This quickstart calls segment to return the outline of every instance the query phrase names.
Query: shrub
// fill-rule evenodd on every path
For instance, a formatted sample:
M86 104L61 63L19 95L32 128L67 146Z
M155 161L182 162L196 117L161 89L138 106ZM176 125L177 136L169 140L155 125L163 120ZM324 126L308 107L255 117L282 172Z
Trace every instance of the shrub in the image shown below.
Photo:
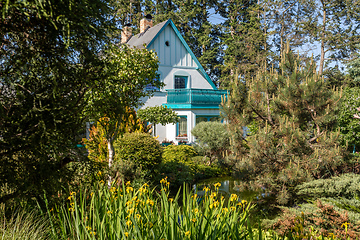
M225 151L228 150L230 142L229 141L229 135L226 129L225 125L219 122L202 122L197 124L192 131L192 134L196 137L200 147L211 157L211 162L213 162L215 158L221 158Z
M314 199L322 197L339 197L351 199L355 196L360 196L360 191L359 187L360 181L360 175L356 174L348 173L350 174L345 174L328 179L320 179L301 184L297 188L297 195L303 198L308 199Z
M196 154L196 152L193 147L186 145L172 145L168 146L164 149L163 158L165 162L173 161L177 162L181 162L183 163L191 161L191 158L195 156Z
M124 166L124 163L133 163L134 165L128 168L132 171L136 171L140 169L146 172L146 176L150 176L156 168L162 161L162 149L159 143L155 138L150 135L146 133L127 133L121 138L117 140L114 144L116 154L114 159L115 165L121 163L121 161Z

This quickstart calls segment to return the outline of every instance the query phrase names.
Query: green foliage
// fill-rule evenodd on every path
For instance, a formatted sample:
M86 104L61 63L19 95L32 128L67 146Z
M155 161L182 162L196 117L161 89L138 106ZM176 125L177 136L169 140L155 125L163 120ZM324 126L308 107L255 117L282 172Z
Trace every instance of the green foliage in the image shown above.
M166 162L171 162L171 161L175 162L179 162L183 163L190 162L192 157L196 155L196 153L192 146L185 145L170 145L165 148L164 149L163 158L165 163Z
M223 103L224 114L227 120L231 137L233 155L238 176L250 183L251 187L263 187L276 196L276 202L282 205L294 203L295 199L294 187L309 180L319 178L325 178L335 174L343 163L343 152L338 142L339 133L331 131L335 129L335 107L340 98L341 92L328 88L315 71L316 65L312 62L301 63L300 58L288 50L282 57L282 61L279 69L264 69L258 73L255 79L247 79L246 83L236 82L232 85L233 89L227 102ZM243 127L255 122L258 130L245 138Z
M0 202L16 197L22 197L30 199L43 195L44 190L53 196L57 196L57 192L66 184L71 183L75 172L68 168L68 162L81 162L85 156L84 151L74 148L79 141L78 134L84 126L84 120L81 115L84 107L84 93L94 86L97 79L101 79L105 70L104 62L99 53L106 44L110 44L110 39L117 25L108 18L113 13L109 2L98 0L85 0L74 4L70 1L59 1L45 0L43 1L1 1L0 32L1 45L0 51L0 180L2 184L6 183L15 191L11 194L2 196Z
M341 140L343 145L348 145L349 150L353 150L354 144L360 151L360 127L359 120L352 117L359 112L355 109L360 106L360 87L353 87L351 88L349 87L344 89L342 101L339 106L339 112L338 116L337 123L340 129L341 135Z
M301 184L302 185L297 186L296 190L298 195L304 198L309 199L314 199L322 197L335 197L351 199L356 196L360 196L360 191L359 187L360 179L360 175L351 173L347 173L349 174L344 174L339 176L335 176L329 179L320 179L305 183Z
M353 84L351 85L359 87L360 85L360 54L358 53L356 53L356 58L351 61L348 63L349 73L350 76L353 80ZM358 46L359 48L359 45Z
M229 141L230 137L229 133L228 133L225 125L219 122L202 122L193 127L192 133L197 139L201 148L206 152L209 153L210 157L214 160L214 158L220 158L224 156L225 151L229 149L230 143Z
M105 131L105 136L108 147L108 157L109 169L111 167L115 153L113 144L117 137L127 131L126 125L129 123L129 119L132 115L133 108L139 107L142 103L140 97L151 96L152 92L143 90L146 85L151 84L156 87L160 87L164 84L156 80L156 71L158 67L158 60L155 53L146 49L136 49L128 48L126 44L121 47L114 45L110 45L102 52L105 65L107 70L97 84L91 90L86 92L85 97L87 103L84 111L84 115L96 121L101 124ZM103 118L106 118L106 121L98 121ZM109 178L109 185L111 180Z
M175 112L167 107L168 106L156 106L152 107L147 107L144 109L139 109L137 112L138 117L145 122L149 122L155 124L160 124L165 125L171 123L177 123L179 120L179 118Z
M161 180L161 188L158 192L150 189L146 184L137 188L129 184L118 187L107 188L102 184L86 188L79 192L71 194L66 204L57 207L58 211L48 211L52 228L52 239L164 239L241 239L247 239L251 235L256 238L258 229L253 229L248 221L252 204L247 202L239 203L238 196L233 196L233 201L226 202L216 191L209 190L206 197L200 203L196 196L184 188L180 197L180 190L174 198L170 198L168 190L170 184L166 178Z
M115 161L119 162L122 161L130 161L134 162L137 167L141 167L146 171L154 171L159 164L161 163L162 159L162 149L159 143L155 138L148 134L144 133L126 133L123 137L118 139L115 143L115 147L116 151Z
M27 240L36 240L49 239L51 233L49 226L49 221L43 216L39 213L34 211L28 212L23 209L13 213L10 218L6 218L4 214L0 208L0 235L2 240L22 239Z
M214 164L210 166L208 164L209 158L202 156L195 156L196 152L194 148L190 146L186 145L171 145L164 148L163 161L159 169L161 176L167 176L172 183L173 189L177 189L182 186L183 183L193 183L199 180L218 176L224 174L224 170L218 166Z
M358 224L353 222L345 211L342 211L335 207L327 203L324 203L319 200L312 204L304 204L297 208L288 208L284 209L284 212L280 219L275 220L275 224L273 224L273 228L275 228L278 234L282 236L294 236L298 239L308 239L313 236L319 238L322 236L328 236L329 238L340 239L358 239L360 236L360 230Z

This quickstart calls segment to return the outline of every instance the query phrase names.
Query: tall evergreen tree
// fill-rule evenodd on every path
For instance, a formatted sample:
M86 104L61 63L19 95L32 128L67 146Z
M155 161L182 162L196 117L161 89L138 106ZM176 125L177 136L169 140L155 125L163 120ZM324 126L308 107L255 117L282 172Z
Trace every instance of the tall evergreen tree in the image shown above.
M342 151L337 142L338 133L330 131L334 128L333 108L340 99L341 92L329 89L316 72L316 65L312 62L301 64L300 59L288 50L282 56L279 70L272 68L268 70L265 66L253 79L246 79L246 83L236 82L232 83L232 90L228 101L223 103L224 113L232 133L232 144L236 169L243 180L247 183L246 186L263 187L275 197L278 204L286 204L293 203L294 187L298 184L312 179L328 177L337 170L342 160ZM249 129L244 134L244 125Z
M359 41L359 27L360 22L358 18L360 11L360 7L357 1L319 0L321 1L309 0L304 2L304 6L306 6L306 12L300 24L303 33L307 37L303 38L311 44L314 44L317 49L320 47L319 74L322 75L325 69L327 63L336 61L340 62L345 59L356 50L356 45Z
M254 75L262 64L265 62L267 54L266 45L266 40L259 13L261 10L255 1L241 0L235 0L228 2L224 1L221 6L219 11L223 17L227 19L225 22L225 31L223 39L225 45L224 56L224 63L222 69L222 73L221 86L225 87L229 85L233 78L237 78L241 75L242 76L250 77Z
M1 12L0 23L0 78L0 181L1 185L5 184L11 191L4 195L0 196L0 203L15 197L39 197L46 191L51 195L57 196L57 190L61 189L64 183L69 183L68 177L71 169L66 166L71 161L76 162L84 156L75 147L79 140L76 138L83 127L82 110L85 104L84 95L102 76L104 65L99 55L103 45L110 42L115 25L111 18L112 10L108 2L100 0L89 0L81 1L76 4L66 1L44 0L46 1L0 1Z

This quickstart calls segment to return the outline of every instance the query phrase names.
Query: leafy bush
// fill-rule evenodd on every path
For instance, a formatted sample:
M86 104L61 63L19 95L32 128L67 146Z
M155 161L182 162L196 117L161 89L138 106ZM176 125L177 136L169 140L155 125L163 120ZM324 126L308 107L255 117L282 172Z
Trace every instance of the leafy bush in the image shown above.
M150 176L161 162L162 160L162 149L159 143L155 138L150 135L146 133L127 133L121 138L117 140L114 144L116 154L114 159L115 165L122 163L123 166L130 162L133 166L129 166L128 170L135 171L140 169L146 172L146 176Z
M230 143L229 139L229 135L226 129L225 125L219 122L202 122L193 127L192 134L196 137L200 147L211 157L211 162L213 162L215 158L221 158L225 151L228 150Z
M181 162L183 163L191 161L191 158L196 155L196 152L193 147L186 145L171 145L169 146L168 146L164 149L163 158L165 162L173 161L177 162Z
M224 173L222 169L216 165L209 165L204 164L210 159L208 157L200 156L195 156L196 153L193 147L186 145L169 145L164 150L163 157L163 161L160 167L161 176L160 174L158 178L163 177L168 177L171 182L174 189L181 187L183 183L193 183L201 179L209 178L218 176Z
M322 197L338 197L351 199L355 196L360 196L360 187L359 189L360 181L360 175L351 173L348 173L328 179L320 179L305 183L302 184L297 187L297 195L303 198L308 199L314 199Z
M317 200L314 204L304 204L296 208L284 208L284 211L281 217L277 219L273 227L279 235L288 236L297 236L297 239L314 239L310 237L320 237L320 235L332 237L339 239L358 239L360 236L360 232L359 223L352 220L347 211L342 210L328 203L326 203L321 200Z

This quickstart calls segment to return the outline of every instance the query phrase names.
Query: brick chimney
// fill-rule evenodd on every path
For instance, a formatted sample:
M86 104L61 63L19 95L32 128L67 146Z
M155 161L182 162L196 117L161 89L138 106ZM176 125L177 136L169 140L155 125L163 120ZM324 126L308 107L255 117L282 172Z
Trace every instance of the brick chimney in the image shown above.
M123 28L121 34L121 43L125 43L129 41L128 40L132 37L132 29L130 24L126 24Z
M140 20L140 33L142 33L146 31L147 29L152 27L153 26L152 17L150 14L147 14L144 18Z

